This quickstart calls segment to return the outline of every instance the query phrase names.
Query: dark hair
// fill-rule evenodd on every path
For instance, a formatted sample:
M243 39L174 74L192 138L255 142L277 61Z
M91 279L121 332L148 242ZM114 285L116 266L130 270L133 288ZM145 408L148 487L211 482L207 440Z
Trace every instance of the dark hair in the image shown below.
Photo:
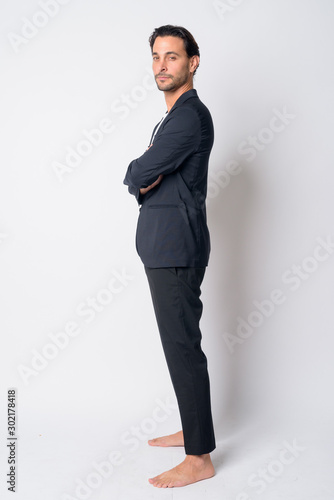
M199 47L196 41L191 33L185 28L180 26L169 25L165 25L158 28L155 28L154 32L150 35L149 39L149 43L152 51L153 51L153 46L157 37L173 36L180 38L184 41L184 45L188 58L190 58L195 55L200 57ZM195 74L198 67L197 67L194 73Z

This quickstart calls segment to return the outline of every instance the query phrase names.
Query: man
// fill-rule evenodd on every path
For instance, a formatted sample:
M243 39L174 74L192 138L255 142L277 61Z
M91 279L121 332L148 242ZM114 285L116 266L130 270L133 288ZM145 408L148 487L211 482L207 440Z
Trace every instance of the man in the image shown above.
M153 69L158 89L164 92L167 110L161 121L155 128L148 148L144 154L130 163L124 181L141 206L136 233L136 248L145 267L163 348L178 403L183 431L148 441L151 446L185 446L186 459L176 467L148 480L155 487L179 487L212 477L216 474L209 454L216 448L211 410L209 378L207 368L207 359L200 346L201 336L199 325L202 309L200 298L200 288L208 262L210 250L210 240L206 220L205 200L206 196L208 162L213 143L213 126L210 113L198 97L197 92L193 87L193 78L199 63L199 48L192 35L185 28L168 25L155 29L149 39L153 60Z

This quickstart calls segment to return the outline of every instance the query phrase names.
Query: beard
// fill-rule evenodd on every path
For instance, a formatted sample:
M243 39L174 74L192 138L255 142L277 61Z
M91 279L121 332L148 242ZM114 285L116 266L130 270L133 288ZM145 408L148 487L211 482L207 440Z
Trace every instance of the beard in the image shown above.
M162 91L174 91L186 84L188 80L189 76L188 74L184 74L179 76L172 76L167 74L159 75L159 74L155 76L155 77L158 89ZM158 76L161 76L168 77L168 80L160 82L158 80Z

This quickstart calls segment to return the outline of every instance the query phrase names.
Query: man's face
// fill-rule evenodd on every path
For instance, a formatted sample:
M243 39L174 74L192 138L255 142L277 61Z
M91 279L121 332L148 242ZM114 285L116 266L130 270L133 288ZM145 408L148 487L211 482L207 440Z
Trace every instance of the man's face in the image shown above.
M181 38L172 36L166 36L164 37L157 37L154 43L152 50L153 64L152 66L158 88L162 91L173 91L178 89L189 82L191 82L194 71L199 61L196 55L195 57L189 59L184 46L184 42Z

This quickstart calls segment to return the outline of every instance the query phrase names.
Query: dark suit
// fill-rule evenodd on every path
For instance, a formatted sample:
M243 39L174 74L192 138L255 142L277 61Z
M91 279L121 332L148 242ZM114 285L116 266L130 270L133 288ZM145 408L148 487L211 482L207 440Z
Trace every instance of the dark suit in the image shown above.
M207 267L210 250L210 239L206 221L205 197L206 199L208 162L213 143L213 125L210 113L198 97L195 89L191 89L180 96L164 120L154 140L153 146L137 159L130 163L124 181L131 193L135 195L141 207L137 226L136 243L137 250L145 266L153 268L168 267ZM161 183L142 197L139 192L139 188L148 186L154 182L160 174L165 174Z
M136 233L136 247L145 267L161 339L168 367L178 402L183 429L186 454L199 455L211 452L216 446L211 411L210 388L206 357L201 348L201 334L199 323L202 312L201 293L200 288L208 262L210 250L210 239L206 220L205 197L206 199L208 162L213 143L213 125L210 113L198 97L195 89L191 89L180 96L162 123L154 138L153 146L140 157L130 163L124 181L141 206ZM140 188L150 186L160 175L164 175L162 182L144 195L140 195Z

